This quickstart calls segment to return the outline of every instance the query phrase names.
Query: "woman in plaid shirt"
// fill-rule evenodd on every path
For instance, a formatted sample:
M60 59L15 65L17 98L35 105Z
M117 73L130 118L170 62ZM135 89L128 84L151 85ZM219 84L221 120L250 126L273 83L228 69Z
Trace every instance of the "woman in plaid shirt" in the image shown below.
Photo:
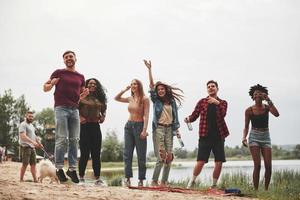
M222 163L226 161L225 157L224 146L225 139L229 134L227 126L224 119L226 115L227 107L227 101L220 99L217 95L219 89L216 81L211 80L207 82L207 89L208 95L206 98L202 98L197 104L192 114L184 119L185 123L194 122L200 115L199 132L199 138L198 149L197 162L194 168L193 177L189 183L187 188L191 188L195 185L195 181L197 177L200 173L205 163L207 163L212 150L215 160L215 165L213 175L213 183L212 187L216 187L217 181L220 175L222 167Z

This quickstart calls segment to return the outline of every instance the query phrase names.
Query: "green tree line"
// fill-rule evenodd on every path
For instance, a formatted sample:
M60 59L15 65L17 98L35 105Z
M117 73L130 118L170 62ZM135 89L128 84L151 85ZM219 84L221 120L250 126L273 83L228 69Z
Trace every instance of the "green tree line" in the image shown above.
M293 150L286 150L277 145L272 145L272 158L275 159L300 159L300 144L295 145L295 146ZM247 148L241 145L241 146L230 147L226 146L225 147L225 153L226 157L231 159L242 160L251 159L251 154L249 148ZM175 157L182 159L192 159L196 157L197 157L197 153L198 149L196 148L192 151L188 151L185 149L179 148L175 148L174 151ZM154 153L150 153L151 156ZM213 155L211 155L211 158L213 158Z
M11 90L6 90L2 96L0 93L0 146L5 146L7 150L13 153L15 157L19 157L19 141L18 126L24 119L25 114L29 110L33 111L25 100L24 94L17 98L14 97ZM108 130L102 144L102 152L101 157L102 161L122 161L123 153L123 142L119 140L114 130ZM46 138L46 130L55 126L54 111L52 108L46 108L41 111L35 113L35 119L33 125L35 126L37 135L42 138L43 145L45 144ZM272 146L272 153L273 159L300 159L300 144L297 144L293 150L287 150L283 149L279 146L275 145ZM248 148L241 146L230 147L226 146L225 149L226 158L241 159L251 159L251 155ZM193 151L189 151L183 148L175 148L174 153L176 158L185 159L192 159L196 158L198 149L196 147ZM148 154L148 161L155 157L153 151ZM38 151L38 155L42 155L42 151ZM51 148L54 149L54 143L53 141Z

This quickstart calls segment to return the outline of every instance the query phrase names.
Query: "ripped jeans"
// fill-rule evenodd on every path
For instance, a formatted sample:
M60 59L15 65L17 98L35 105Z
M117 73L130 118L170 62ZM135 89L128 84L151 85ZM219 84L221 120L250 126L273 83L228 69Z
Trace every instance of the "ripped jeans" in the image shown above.
M64 166L64 156L68 149L68 158L69 168L73 169L77 169L77 157L78 145L80 129L80 124L79 111L77 108L61 106L58 106L54 108L55 114L55 122L56 126L55 139L55 164L57 169L62 169Z

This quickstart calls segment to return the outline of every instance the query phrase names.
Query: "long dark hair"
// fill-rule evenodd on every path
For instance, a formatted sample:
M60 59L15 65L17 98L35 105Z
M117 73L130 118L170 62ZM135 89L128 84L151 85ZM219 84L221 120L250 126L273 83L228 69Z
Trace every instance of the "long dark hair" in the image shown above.
M95 96L101 103L105 105L106 108L107 101L106 90L102 84L95 78L89 78L91 79L87 79L85 83L85 87L87 87L90 80L94 80L96 83L96 87Z
M179 106L181 106L184 96L182 95L183 93L183 92L180 88L174 87L165 83L158 81L155 85L155 91L157 94L157 87L160 85L164 87L166 92L165 97L163 97L167 99L167 101L171 102L171 100L175 100ZM158 96L158 97L161 101L165 101L164 99ZM181 92L182 94L180 94Z

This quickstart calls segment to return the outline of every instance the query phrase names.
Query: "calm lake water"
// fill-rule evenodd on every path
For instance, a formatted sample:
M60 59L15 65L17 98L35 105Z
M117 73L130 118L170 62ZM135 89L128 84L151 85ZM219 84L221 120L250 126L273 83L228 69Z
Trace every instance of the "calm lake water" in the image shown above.
M193 170L194 164L195 166L196 161L187 161L185 162L172 162L178 166L171 168L169 177L169 181L176 181L185 180L192 177ZM221 176L226 173L236 173L240 172L252 177L253 165L253 161L226 161L223 165ZM272 160L272 168L273 172L277 171L286 170L292 170L300 172L300 160ZM204 167L201 173L198 178L202 182L206 184L211 184L214 165L214 161L209 161ZM148 168L146 176L148 183L151 182L153 172L154 168ZM133 182L137 182L138 173L136 168L133 173ZM262 166L260 175L262 179L264 175L264 164L262 160Z

